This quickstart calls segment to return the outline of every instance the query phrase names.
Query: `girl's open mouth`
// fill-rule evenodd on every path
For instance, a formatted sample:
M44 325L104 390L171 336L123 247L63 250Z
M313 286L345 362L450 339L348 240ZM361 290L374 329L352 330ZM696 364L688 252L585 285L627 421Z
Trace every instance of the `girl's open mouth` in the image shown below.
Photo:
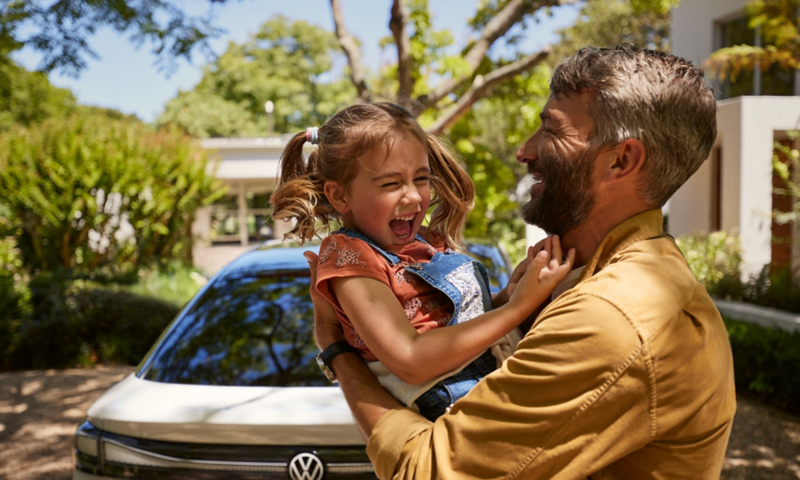
M402 239L406 239L410 237L412 233L413 229L413 222L417 214L405 215L407 216L398 217L390 221L389 225L392 231L398 238Z

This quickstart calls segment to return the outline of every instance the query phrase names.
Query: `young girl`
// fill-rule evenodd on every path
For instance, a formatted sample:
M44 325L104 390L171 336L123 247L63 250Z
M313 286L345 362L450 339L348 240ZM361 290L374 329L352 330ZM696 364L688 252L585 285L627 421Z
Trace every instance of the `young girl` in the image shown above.
M406 110L391 103L353 105L334 115L322 127L295 135L282 154L280 182L271 199L275 219L296 219L296 224L287 237L304 242L335 221L344 227L322 241L318 260L316 288L334 307L349 344L357 349L383 386L407 406L416 406L425 417L434 421L513 351L519 338L517 327L539 306L570 270L575 253L572 249L563 265L557 236L546 241L544 249L534 256L532 250L514 272L509 286L491 298L485 268L467 256L453 251L461 245L465 218L473 203L474 191L470 178L454 156L432 135L425 133ZM318 146L305 163L302 150L307 141ZM421 226L429 214L428 228Z

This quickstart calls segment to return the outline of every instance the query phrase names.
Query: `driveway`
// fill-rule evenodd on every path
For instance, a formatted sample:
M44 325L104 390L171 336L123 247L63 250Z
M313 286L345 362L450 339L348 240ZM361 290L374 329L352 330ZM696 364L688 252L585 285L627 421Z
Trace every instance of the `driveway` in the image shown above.
M71 479L72 463L71 436L90 404L106 389L133 371L133 367L100 367L93 369L78 369L0 373L0 479ZM759 404L746 398L740 398L721 480L800 480L800 418Z

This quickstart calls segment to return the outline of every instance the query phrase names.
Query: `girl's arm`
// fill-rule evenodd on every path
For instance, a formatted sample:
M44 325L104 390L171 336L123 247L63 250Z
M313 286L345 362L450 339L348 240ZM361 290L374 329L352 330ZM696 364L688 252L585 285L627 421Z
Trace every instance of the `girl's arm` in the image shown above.
M339 277L330 280L332 289L344 311L369 349L392 373L409 384L421 383L454 369L482 352L528 317L532 311L548 297L557 283L563 279L571 269L574 258L574 250L570 250L567 260L562 265L560 246L556 237L544 250L530 260L528 268L507 304L464 323L444 328L437 328L420 335L409 322L402 307L389 287L377 280L364 277Z

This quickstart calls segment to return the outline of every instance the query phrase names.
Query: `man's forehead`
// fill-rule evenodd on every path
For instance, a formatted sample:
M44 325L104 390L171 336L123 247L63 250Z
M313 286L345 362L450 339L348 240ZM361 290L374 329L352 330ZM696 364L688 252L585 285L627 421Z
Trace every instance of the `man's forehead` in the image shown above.
M591 93L585 92L579 92L563 93L559 95L551 94L540 115L542 120L552 120L571 125L577 128L590 128L594 125L589 112L589 103L591 99Z

